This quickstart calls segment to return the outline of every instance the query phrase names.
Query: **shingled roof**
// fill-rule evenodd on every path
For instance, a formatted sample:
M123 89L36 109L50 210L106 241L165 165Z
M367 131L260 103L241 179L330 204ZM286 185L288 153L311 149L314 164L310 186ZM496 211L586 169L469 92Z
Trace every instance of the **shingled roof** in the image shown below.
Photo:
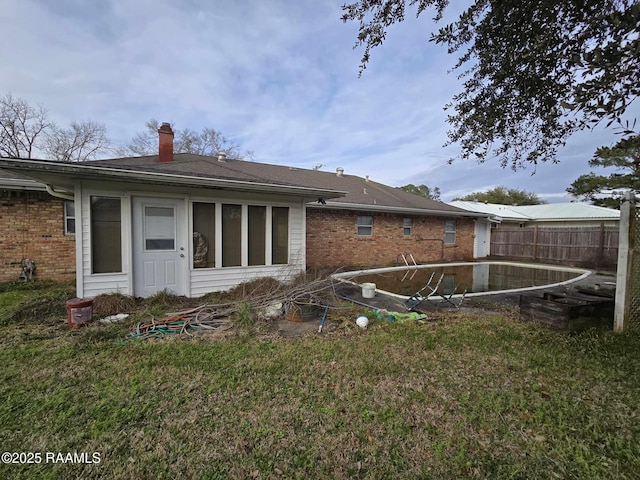
M172 162L159 162L157 155L111 159L87 162L81 162L89 165L140 172L150 172L174 175L186 175L198 177L223 179L237 181L267 183L274 185L295 186L348 192L344 197L327 200L326 207L347 208L363 210L392 211L440 215L463 216L480 216L442 202L436 201L357 176L323 171L233 159L221 161L216 157L182 153L174 154Z
M248 190L257 188L286 191L298 191L317 194L319 202L308 203L309 207L349 209L364 211L380 211L424 215L479 217L488 215L466 210L360 177L343 173L342 168L338 173L233 159L221 160L217 157L178 153L168 162L159 162L158 155L119 158L70 163L39 160L0 159L0 166L9 170L0 170L0 177L12 178L14 183L19 177L14 173L25 174L32 178L51 178L56 180L60 187L70 188L73 179L90 178L116 181L165 183L175 185L198 185L205 188L214 181L218 187L225 183L231 188Z

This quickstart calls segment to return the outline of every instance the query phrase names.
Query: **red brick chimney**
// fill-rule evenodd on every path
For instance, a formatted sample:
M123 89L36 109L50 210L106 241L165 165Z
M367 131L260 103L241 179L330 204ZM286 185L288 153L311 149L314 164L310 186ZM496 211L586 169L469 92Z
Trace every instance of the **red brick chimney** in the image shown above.
M161 126L158 130L159 138L159 162L173 162L173 145L174 133L169 123L163 122Z

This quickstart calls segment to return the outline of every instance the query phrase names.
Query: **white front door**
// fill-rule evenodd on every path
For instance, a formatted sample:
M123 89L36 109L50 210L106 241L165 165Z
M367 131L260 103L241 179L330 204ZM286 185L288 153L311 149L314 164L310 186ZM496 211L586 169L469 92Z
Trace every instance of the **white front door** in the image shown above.
M148 297L164 290L176 295L186 295L186 280L188 264L188 255L185 216L186 209L184 200L146 197L133 197L133 269L134 291L135 296Z

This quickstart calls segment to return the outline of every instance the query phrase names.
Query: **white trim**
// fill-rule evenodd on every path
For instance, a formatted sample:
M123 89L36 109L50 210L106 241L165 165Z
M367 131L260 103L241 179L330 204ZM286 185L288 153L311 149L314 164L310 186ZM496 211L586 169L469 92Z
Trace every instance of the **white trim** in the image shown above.
M272 220L273 218L272 213L273 205L267 205L266 208L265 223L266 221L265 230L265 265L270 266L272 265L272 241L273 229Z
M84 282L83 259L83 225L82 202L82 188L81 184L76 184L74 194L75 199L74 200L76 215L75 253L76 275L76 295L80 298L84 297Z
M133 258L133 232L132 227L133 211L132 213L133 204L130 193L126 193L121 197L122 207L122 223L121 227L122 237L122 270L126 273L127 281L127 286L126 293L132 296L135 294L134 285Z
M215 202L215 237L214 241L215 255L214 265L213 269L207 269L210 270L217 269L221 269L223 261L222 248L222 206L223 202ZM197 270L203 270L202 268Z
M248 237L248 225L249 221L248 216L248 206L244 201L241 205L241 237L240 241L241 247L241 267L248 267L248 250L249 246Z
M306 271L306 255L307 247L306 243L307 233L306 229L307 223L307 205L303 202L301 206L302 210L301 214L302 216L302 238L301 243L302 247L302 251L305 252L304 258L304 262L302 264L303 271ZM289 241L290 251L291 249L291 222L292 210L290 207L289 212L289 234L290 238ZM291 252L289 252L288 264L291 264Z

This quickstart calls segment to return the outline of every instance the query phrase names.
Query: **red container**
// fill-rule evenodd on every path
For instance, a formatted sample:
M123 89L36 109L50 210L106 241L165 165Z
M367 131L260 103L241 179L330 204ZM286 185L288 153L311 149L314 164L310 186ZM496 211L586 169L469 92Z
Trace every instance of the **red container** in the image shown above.
M68 314L68 322L69 328L79 328L90 322L92 318L93 299L89 298L76 298L66 302L66 306Z

